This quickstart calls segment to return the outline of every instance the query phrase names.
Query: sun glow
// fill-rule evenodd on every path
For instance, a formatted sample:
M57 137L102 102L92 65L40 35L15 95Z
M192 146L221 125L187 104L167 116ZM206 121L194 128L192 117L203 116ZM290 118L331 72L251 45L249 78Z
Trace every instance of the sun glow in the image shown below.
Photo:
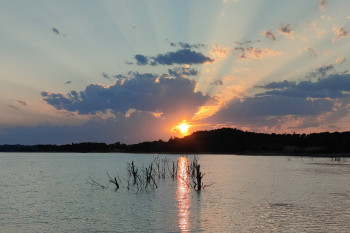
M186 123L183 123L178 126L180 127L178 127L181 132L181 133L186 134L188 133L189 124L188 126Z
M174 126L171 130L171 132L178 134L179 133L183 135L184 136L185 136L189 134L189 128L193 126L189 124L188 124L185 120L181 122Z

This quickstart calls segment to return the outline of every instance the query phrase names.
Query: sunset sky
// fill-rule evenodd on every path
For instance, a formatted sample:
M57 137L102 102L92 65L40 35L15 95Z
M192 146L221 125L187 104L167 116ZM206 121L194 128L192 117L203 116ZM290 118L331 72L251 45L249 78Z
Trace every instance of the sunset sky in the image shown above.
M0 144L61 144L86 141L112 143L118 141L125 143L134 143L143 141L166 140L173 136L180 137L184 135L178 126L185 123L190 133L194 131L230 127L257 132L278 133L306 133L326 131L350 131L350 75L348 71L350 55L350 0L344 0L186 0L127 0L123 1L63 0L58 1L34 0L1 0L0 5Z

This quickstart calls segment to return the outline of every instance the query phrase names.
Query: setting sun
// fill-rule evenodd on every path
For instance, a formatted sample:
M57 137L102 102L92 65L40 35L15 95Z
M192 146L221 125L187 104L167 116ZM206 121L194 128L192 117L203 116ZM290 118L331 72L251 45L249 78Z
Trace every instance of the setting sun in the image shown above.
M189 125L185 123L183 123L178 126L178 127L183 134L187 134L188 132Z
M179 133L183 136L185 136L189 134L189 128L190 128L193 126L187 122L185 120L181 122L180 122L171 129L172 132L176 134L180 134Z

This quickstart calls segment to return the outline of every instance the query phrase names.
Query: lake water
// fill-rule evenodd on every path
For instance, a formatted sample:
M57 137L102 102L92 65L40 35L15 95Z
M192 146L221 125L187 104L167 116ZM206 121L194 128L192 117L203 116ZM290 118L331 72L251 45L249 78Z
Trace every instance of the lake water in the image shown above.
M87 181L91 177L96 181L104 185L108 185L107 171L113 176L127 177L127 163L133 161L140 166L147 165L153 160L155 155L145 154L128 154L22 153L0 153L0 232L350 232L350 160L334 161L328 158L308 158L257 156L219 155L199 155L204 184L213 184L200 192L191 189L179 179L174 181L170 178L158 182L159 189L144 191L127 190L125 181L117 192L111 183L108 189L93 188ZM177 162L178 155L158 155Z

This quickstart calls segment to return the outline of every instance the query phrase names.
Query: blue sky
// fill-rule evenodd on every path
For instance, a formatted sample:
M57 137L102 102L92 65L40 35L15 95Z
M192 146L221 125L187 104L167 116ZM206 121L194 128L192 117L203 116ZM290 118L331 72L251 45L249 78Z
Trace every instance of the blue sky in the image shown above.
M43 1L5 0L0 2L0 81L0 144L69 143L73 142L94 141L111 143L118 141L129 143L161 139L167 140L172 136L183 137L177 126L184 122L188 123L190 132L228 126L257 132L302 133L349 130L350 90L349 58L350 52L350 2L346 0L281 1L277 0L216 0L167 1L161 0L137 1Z

